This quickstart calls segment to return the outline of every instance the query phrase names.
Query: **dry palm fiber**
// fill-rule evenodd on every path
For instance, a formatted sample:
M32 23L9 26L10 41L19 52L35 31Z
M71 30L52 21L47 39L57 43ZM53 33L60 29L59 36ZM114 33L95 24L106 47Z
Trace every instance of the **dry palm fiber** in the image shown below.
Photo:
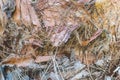
M79 3L79 0L78 2L73 0L69 1L64 1L60 0L56 1L51 1L47 0L49 1L39 1L35 3L32 3L34 8L35 8L37 15L38 17L39 15L39 20L41 24L41 27L46 28L42 30L45 31L41 34L42 33L38 31L41 35L35 34L37 35L30 35L32 32L32 26L31 28L31 32L29 31L30 29L29 27L28 31L26 29L26 32L22 30L21 29L23 29L22 25L20 28L20 30L18 28L18 32L13 33L12 35L9 30L8 34L11 34L11 35L8 36L13 36L15 37L15 35L13 34L18 33L20 36L22 31L24 34L22 34L23 38L22 41L27 43L25 44L31 44L31 43L38 46L41 46L42 41L41 40L45 41L44 47L49 48L49 44L50 45L52 41L52 45L55 46L61 46L61 44L66 43L65 47L71 48L75 48L81 51L78 52L85 53L83 52L90 54L90 53L94 53L96 55L105 51L108 52L109 48L109 44L111 43L111 38L115 39L112 41L119 40L117 39L119 31L118 33L118 27L117 27L119 20L119 19L116 21L115 20L111 22L111 16L110 18L109 15L113 14L108 12L113 12L109 10L114 10L114 11L114 15L116 11L116 14L112 19L116 18L117 17L119 5L118 6L119 1L112 2L114 1L109 2L109 4L105 4L109 1L103 1L101 2L98 0L96 2L92 1L87 3L84 5ZM29 13L24 12L23 11L21 15L24 14L22 18L21 16L21 20L18 18L17 22L14 18L19 17L20 11L25 10L23 9L19 10L16 5L16 10L14 14L13 13L13 18L17 24L20 24L19 21L22 21L21 23L25 22L24 26L31 26L29 25L30 23L31 22L27 19L29 18L25 18L27 22L24 21L24 15L26 15L29 17L32 21L32 17L30 17L28 16L35 15L35 12L32 14L27 15L28 14ZM25 6L24 5L25 4L28 4L27 8L29 8L30 4L30 2L26 0L27 1L23 1L24 4L23 5L21 4L21 6ZM18 46L22 48L22 46L24 46L21 42L21 40L19 40ZM20 2L16 0L16 4L20 4ZM17 26L16 28L10 27L16 30ZM37 40L35 37L38 35ZM113 7L116 5L118 7ZM29 23L28 25L25 23ZM79 48L80 46L81 48L80 50ZM17 37L17 35L16 34L16 39ZM30 11L31 10L27 9L28 10ZM25 28L27 29L28 28L24 27ZM47 49L43 50L46 51L46 50ZM75 30L74 32L72 31ZM93 47L96 46L95 48ZM26 40L27 38L27 42ZM69 38L69 42L68 40ZM104 45L103 43L104 41Z
M48 58L44 61L47 61L51 60L50 56L54 54L57 46L57 53L69 55L73 51L75 55L86 64L91 64L97 60L102 57L109 56L113 58L111 61L110 67L110 71L115 68L117 68L114 66L118 65L119 59L119 33L120 35L119 28L119 20L120 22L119 15L119 10L120 6L119 5L120 1L118 0L113 1L111 0L95 0L97 1L91 0L89 3L88 0L76 0L43 0L39 0L35 2L29 2L29 0L16 0L16 9L10 20L7 21L6 13L2 12L2 7L4 0L1 0L0 3L1 8L0 9L0 20L1 34L2 36L0 44L1 44L1 65L4 64L10 64L20 66L26 66L25 64L23 63L32 63L29 65L30 64L26 65L29 66L35 62L38 61L37 63L41 63L42 61L36 60L39 59L37 57L46 56ZM46 59L43 57L43 58L43 60ZM12 59L16 59L15 61ZM2 28L4 27L5 29Z

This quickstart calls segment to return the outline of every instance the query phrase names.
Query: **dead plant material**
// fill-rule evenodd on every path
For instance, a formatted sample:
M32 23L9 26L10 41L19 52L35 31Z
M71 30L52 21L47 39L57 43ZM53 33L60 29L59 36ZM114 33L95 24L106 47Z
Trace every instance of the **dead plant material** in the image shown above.
M120 13L120 1L116 0L112 1L113 0L14 0L15 4L13 7L8 5L6 9L3 5L9 4L5 1L11 1L9 0L0 0L0 66L0 78L4 80L5 79L18 80L16 79L27 80L31 79L42 80L76 80L78 79L83 80L87 79L88 80L94 80L115 79L115 80L119 79L119 70L120 62L119 64L120 56L120 45L119 47L120 39L120 23L119 25L120 19L119 15ZM11 10L13 11L8 15L8 12ZM15 11L14 9L15 6Z

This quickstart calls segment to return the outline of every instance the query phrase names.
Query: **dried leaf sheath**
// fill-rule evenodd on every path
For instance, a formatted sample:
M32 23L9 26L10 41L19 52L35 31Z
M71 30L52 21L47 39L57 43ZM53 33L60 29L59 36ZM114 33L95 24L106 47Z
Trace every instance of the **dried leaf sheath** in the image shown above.
M120 53L119 55L120 49L119 43L120 35L120 28L119 23L120 19L119 17L120 9L119 11L120 6L119 5L120 1L116 0L112 1L113 0L39 0L35 1L27 0L16 0L16 9L10 20L7 21L7 13L2 12L1 8L3 4L6 0L0 0L0 29L1 29L0 36L0 61L1 66L0 75L0 79L11 79L16 80L20 78L20 80L28 80L32 79L39 80L83 80L83 79L90 80L103 80L112 79L119 80L119 70L118 70L120 63L119 64L120 57ZM6 28L2 31L1 26Z

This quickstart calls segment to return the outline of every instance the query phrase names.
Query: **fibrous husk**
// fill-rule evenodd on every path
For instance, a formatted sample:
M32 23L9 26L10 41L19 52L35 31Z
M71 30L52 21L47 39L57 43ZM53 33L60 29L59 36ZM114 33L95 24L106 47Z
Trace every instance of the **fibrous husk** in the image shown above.
M64 45L66 43L65 47L68 47L68 48L76 48L77 47L78 50L81 50L82 54L90 52L89 53L93 53L94 55L101 55L103 52L108 52L112 46L110 46L111 41L116 41L118 36L117 36L119 32L117 29L119 28L117 26L119 26L119 19L116 21L118 14L119 11L118 11L119 5L118 4L120 2L118 0L108 2L107 0L99 1L99 0L96 0L96 1L86 1L82 2L79 0L79 1L70 0L70 1L56 0L44 0L44 1L39 0L38 2L32 3L28 0L22 0L20 1L18 0L16 1L16 9L13 15L13 19L17 24L24 24L27 27L27 26L32 26L32 27L28 27L31 28L31 31L28 30L25 34L21 34L23 39L24 38L25 39L17 40L17 41L21 41L19 43L16 44L21 45L19 47L24 47L26 44L35 45L40 47L45 47L46 45L45 44L52 45L53 47L58 47L58 46ZM41 31L37 28L35 29L33 26L41 27L41 30L43 28L43 33L40 32L38 31ZM16 40L17 37L19 37L19 36L21 32L19 32L19 28L17 32L18 34L15 35L16 36L16 38L13 39L13 40ZM35 29L37 32L39 32L39 34L33 34L32 36L31 34L33 31L32 30ZM14 33L10 33L11 35L8 36L14 36ZM1 21L4 21L5 18L1 18ZM3 4L1 0L1 8ZM115 16L110 17L111 15L115 15ZM45 44L43 44L45 39ZM43 39L41 39L39 37L43 38ZM20 50L24 50L21 48ZM81 49L78 48L79 46ZM42 34L42 37L41 37L41 34ZM47 44L47 41L48 41L48 44ZM24 42L25 44L22 44ZM107 3L109 3L108 5ZM117 7L115 7L116 5ZM31 8L32 10L30 10ZM113 10L112 12L111 10ZM38 17L40 18L38 19ZM76 53L78 55L78 53Z
M98 69L100 66L100 72L104 73L103 74L101 78L97 78L98 80L103 79L104 75L110 75L110 76L114 75L113 71L119 63L120 55L119 56L120 46L119 47L120 40L120 31L120 27L119 23L120 19L119 17L120 11L119 13L120 4L119 6L120 1L118 0L113 0L115 1L109 0L63 0L39 0L35 2L31 2L30 0L16 0L16 9L13 15L12 14L12 18L11 22L7 21L6 16L4 12L2 12L2 1L4 0L1 0L0 3L1 8L0 9L0 22L0 28L2 24L2 28L6 23L5 32L3 29L1 32L2 35L4 32L3 40L0 44L2 44L1 49L0 48L2 55L0 56L1 58L1 65L6 65L8 64L17 65L18 67L23 66L31 66L31 64L44 62L48 62L53 59L53 66L51 68L52 70L54 66L54 73L56 69L57 64L53 58L56 57L58 60L62 54L66 55L57 63L61 63L63 60L63 64L62 67L68 65L65 69L66 71L68 70L68 74L71 74L70 76L68 75L69 78L77 74L73 74L69 71L72 67L73 70L73 66L71 67L69 63L70 61L73 62L69 58L71 52L74 53L77 58L86 65L91 67L91 64L95 63L97 60L104 59L106 65L102 65L102 66L97 65ZM108 60L104 57L108 57L109 56L112 58ZM15 56L10 57L9 58L10 54L15 54ZM60 74L55 73L56 76ZM49 75L50 78L54 78L52 77ZM102 68L104 70L101 70L101 66ZM57 53L59 53L59 57ZM101 76L100 74L98 77ZM61 64L58 65L61 66ZM27 63L29 64L24 64ZM105 67L108 66L107 68ZM64 75L64 70L63 73Z

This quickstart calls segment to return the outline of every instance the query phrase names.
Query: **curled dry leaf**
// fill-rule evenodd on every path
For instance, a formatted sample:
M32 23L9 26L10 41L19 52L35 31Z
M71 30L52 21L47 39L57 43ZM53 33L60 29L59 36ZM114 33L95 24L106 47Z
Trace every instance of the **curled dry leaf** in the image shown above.
M1 65L15 65L19 67L21 66L24 67L31 65L32 61L33 63L33 58L32 60L31 56L23 56L15 55L16 54L8 56L5 60L1 62Z
M2 65L7 65L12 66L16 65L18 67L25 67L30 66L35 63L38 63L50 61L52 58L52 56L37 56L35 60L33 59L31 55L24 55L22 56L16 55L15 54L13 55L8 56L5 60L0 63Z

